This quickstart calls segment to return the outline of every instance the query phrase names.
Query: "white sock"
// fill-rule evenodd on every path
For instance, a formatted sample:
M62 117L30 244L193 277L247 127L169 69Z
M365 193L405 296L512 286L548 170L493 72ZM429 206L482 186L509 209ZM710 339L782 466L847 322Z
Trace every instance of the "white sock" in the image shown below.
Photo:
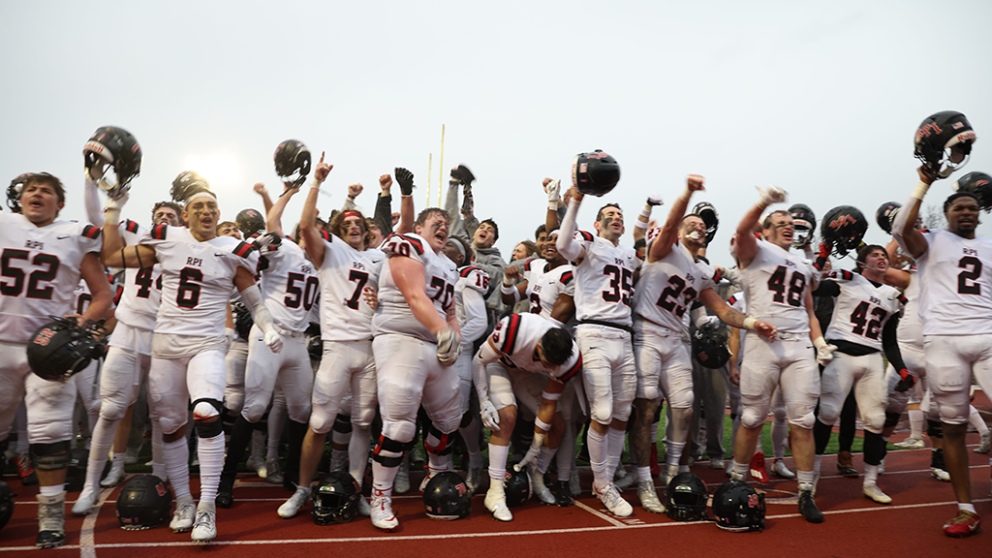
M785 448L785 444L784 443L788 436L788 423L784 420L780 421L776 420L773 423L772 433L773 451L774 457L778 459L784 458Z
M216 498L221 472L223 465L225 449L225 441L223 433L208 439L200 438L197 450L200 466L200 475L201 485L200 502L213 503Z
M505 477L507 460L509 455L509 446L501 446L489 442L489 474L491 481L491 485L499 484L501 487Z
M924 417L924 411L917 409L915 410L909 410L908 414L911 430L910 438L922 438Z
M267 447L266 446L266 432L257 429L252 431L252 437L250 459L254 462L259 462L264 461Z
M361 480L364 476L368 462L369 449L371 444L370 431L370 426L360 426L353 424L353 431L349 443L349 471L353 478L361 484Z
M57 496L65 492L65 488L64 484L59 484L51 486L40 486L40 495L45 496Z
M870 484L874 484L877 482L878 474L878 465L871 465L866 463L864 466L864 479L863 484L866 486Z
M89 488L93 489L99 486L99 481L109 454L113 445L119 421L111 421L100 418L97 422L92 435L91 448L87 465L87 471L84 489ZM121 467L123 469L123 456L120 457ZM117 458L115 454L114 465L117 466Z
M608 450L607 464L608 468L606 472L607 479L612 479L620 463L624 445L625 430L617 429L611 427L607 434L607 452Z
M817 454L814 461L814 468L813 472L815 476L819 476L821 471L821 464L823 455Z
M639 481L652 481L651 475L650 466L645 467L637 467L637 473Z
M539 473L543 474L547 472L551 460L554 456L556 454L557 448L553 449L546 446L542 446L539 454L536 460L535 468Z
M188 463L189 461L189 449L187 440L185 436L181 436L180 439L172 442L163 442L162 447L166 471L173 489L176 498L184 496L190 496Z
M975 428L979 434L984 434L989 429L984 419L974 406L969 406L969 422L973 428Z
M975 508L973 504L968 504L960 503L959 502L958 507L960 511L968 511L972 513L977 513Z
M587 442L590 459L590 464L594 478L594 487L602 491L609 485L612 479L607 475L607 455L608 449L607 445L606 434L602 434L592 428L588 429Z
M166 479L167 475L163 450L163 435L161 429L153 418L152 423L151 441L152 447L152 474L162 479Z
M686 442L677 443L679 442L669 442L668 451L666 458L666 463L669 465L678 465L682 455Z

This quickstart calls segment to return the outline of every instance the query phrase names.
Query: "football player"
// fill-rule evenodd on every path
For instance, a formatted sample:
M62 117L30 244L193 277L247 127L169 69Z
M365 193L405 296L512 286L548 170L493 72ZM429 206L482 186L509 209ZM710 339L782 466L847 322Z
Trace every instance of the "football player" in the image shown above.
M585 363L583 382L590 408L591 422L587 438L594 481L593 491L611 513L619 517L632 515L632 507L623 498L612 482L623 448L625 431L637 385L632 342L631 305L634 272L640 264L634 250L620 245L619 240L624 232L623 212L617 204L608 204L599 209L594 226L598 235L576 230L576 218L584 195L573 187L569 204L556 244L558 251L569 261L573 262L576 281L575 303L577 320L576 337Z
M349 472L355 480L362 479L368 462L371 423L374 418L377 400L376 367L372 349L372 310L365 296L366 291L376 291L384 259L382 252L368 248L368 231L364 217L356 210L343 210L331 220L330 233L318 228L316 220L319 189L334 166L324 162L324 154L316 167L313 183L305 203L300 225L300 236L310 260L319 271L320 287L320 320L323 351L312 394L312 413L304 439L302 455L299 464L299 483L293 496L278 508L278 515L284 518L293 517L310 499L312 480L323 452L326 435L334 426L346 394L351 393L351 436L348 447L350 460ZM359 513L369 515L368 504L363 497L359 503Z
M965 442L968 418L969 390L973 377L986 393L992 392L992 246L992 240L976 236L981 206L976 194L960 191L948 196L943 205L948 228L923 232L914 227L923 198L934 181L948 175L965 162L976 136L964 115L959 113L937 113L924 121L917 134L917 156L925 161L918 170L919 182L899 212L892 226L893 234L899 244L916 262L921 282L919 313L923 326L925 359L931 392L943 423L944 455L960 513L944 525L944 534L954 537L968 536L977 531L980 520L971 501L969 465Z
M536 415L533 441L524 458L516 467L520 470L544 454L547 462L558 447L564 428L564 420L556 411L557 403L566 385L582 368L582 359L570 334L564 329L537 315L524 313L512 315L500 321L472 361L473 375L480 404L483 424L492 431L489 443L489 465L490 485L484 503L495 519L502 521L512 521L512 514L506 504L504 482L510 439L516 421L518 401Z
M393 483L403 456L414 439L418 407L422 404L433 425L425 436L430 476L452 469L450 437L458 427L462 417L458 374L451 366L457 361L460 350L460 331L454 304L454 287L458 277L455 264L441 253L448 239L449 215L438 207L422 210L413 223L413 174L404 169L397 169L396 178L402 190L401 219L397 232L386 238L381 247L387 257L379 282L379 306L373 319L373 349L377 370L377 385L383 424L382 433L373 454L372 523L378 528L390 531L399 525L391 507Z
M65 538L64 522L65 480L73 431L72 413L77 394L75 382L52 382L30 373L25 347L34 332L50 320L49 316L75 315L73 293L81 277L87 284L93 297L85 314L75 316L80 326L102 319L111 306L113 295L99 259L101 244L100 229L91 225L58 220L58 215L65 205L65 190L59 179L47 173L34 173L24 180L18 199L22 213L0 213L0 241L5 267L0 308L0 410L0 452L6 449L6 439L20 401L26 395L30 453L39 481L38 507L39 529L36 544L40 549L62 546Z
M761 200L744 215L737 229L736 256L743 270L742 281L748 304L748 317L767 321L777 328L777 339L773 342L767 342L750 333L746 344L740 380L743 414L735 445L732 480L744 480L761 430L767 418L772 395L776 389L782 390L792 437L792 447L798 471L799 491L799 511L808 522L819 523L825 519L813 500L814 450L812 431L815 421L814 411L820 390L819 373L812 348L816 347L819 360L827 363L832 353L823 339L819 324L814 315L811 290L817 271L801 257L790 252L795 231L792 216L786 211L773 211L762 222L763 241L756 239L753 233L763 212L770 204L786 202L787 194L781 188L770 186L759 190Z
M144 234L134 246L123 247L116 223L128 196L109 200L107 207L103 259L111 267L145 267L161 262L163 280L161 303L155 326L148 388L149 396L159 415L167 473L176 495L177 507L170 525L174 532L192 531L193 541L205 542L216 538L216 495L223 463L225 444L220 418L226 375L224 359L228 344L225 328L231 283L236 285L257 326L263 331L266 345L275 353L282 349L282 339L253 279L258 267L258 254L254 245L215 234L220 214L216 197L207 189L190 194L186 200L182 218L190 225L188 229L159 225ZM194 504L189 488L188 449L185 433L190 399L199 440L197 449L200 464L201 496L199 505Z

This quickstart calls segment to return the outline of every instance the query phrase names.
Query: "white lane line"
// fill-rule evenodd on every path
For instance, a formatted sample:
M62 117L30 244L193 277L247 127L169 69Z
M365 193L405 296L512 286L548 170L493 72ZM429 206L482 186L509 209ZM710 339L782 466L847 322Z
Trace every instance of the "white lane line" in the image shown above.
M101 488L100 497L88 515L84 518L80 533L80 558L96 558L95 541L95 537L94 532L101 507L107 500L116 487Z
M614 518L576 500L575 505L593 515L610 523L619 528L626 528L630 526Z
M373 537L297 539L231 541L215 541L209 545L236 545L240 546L261 545L311 544L344 543L363 543L428 540L479 538L596 532L617 531L624 529L674 528L713 523L709 521L698 521L694 522L671 522L652 524L642 524L561 529L536 530L512 532L470 533L460 534L393 536L385 534ZM882 506L847 510L825 511L824 515L831 515L941 506L957 504L956 500L943 502L897 506ZM205 546L191 541L171 542L125 543L96 544L94 548L137 548ZM36 550L34 546L0 548L0 552ZM772 519L799 518L799 513L767 516ZM80 545L66 545L59 549L78 549ZM992 498L973 500L974 503L992 502Z

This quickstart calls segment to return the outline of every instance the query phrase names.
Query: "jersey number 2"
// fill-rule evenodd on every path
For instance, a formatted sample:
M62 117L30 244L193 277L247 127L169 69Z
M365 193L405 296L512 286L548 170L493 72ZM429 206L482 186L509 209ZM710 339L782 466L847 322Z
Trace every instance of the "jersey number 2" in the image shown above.
M981 286L975 281L981 276L982 270L982 263L978 258L967 256L960 259L958 267L964 269L958 276L958 294L964 294L981 295Z

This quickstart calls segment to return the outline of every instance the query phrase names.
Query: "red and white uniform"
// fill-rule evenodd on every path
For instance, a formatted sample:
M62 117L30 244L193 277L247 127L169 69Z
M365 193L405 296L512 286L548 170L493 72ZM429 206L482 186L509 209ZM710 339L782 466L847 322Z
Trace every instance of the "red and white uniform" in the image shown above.
M383 267L379 283L379 307L373 319L373 348L377 370L378 393L383 422L383 435L392 440L405 443L413 439L416 429L417 410L422 403L436 428L446 434L457 430L461 417L459 378L455 370L441 365L437 358L436 336L417 320L395 282L388 261ZM380 248L388 258L409 257L423 265L426 294L433 302L439 317L446 321L447 310L454 302L454 286L458 279L457 267L446 256L434 252L426 240L415 234L392 234L384 240Z
M26 344L37 329L51 320L50 315L61 316L75 312L75 289L80 280L82 261L87 253L100 253L102 245L99 228L77 222L57 221L45 227L37 227L21 214L0 213L0 334L0 438L6 438L22 398L26 398L28 413L28 437L30 443L54 443L72 439L72 412L77 393L75 382L50 382L30 373L26 352Z
M631 307L633 295L633 275L640 262L634 250L614 244L607 240L584 231L576 231L574 239L585 249L586 257L573 269L576 280L575 296L576 316L579 324L576 328L576 338L585 362L583 383L589 402L591 419L602 424L609 424L614 419L626 421L629 417L637 386L637 380L631 333Z
M951 424L964 424L969 417L971 373L986 393L992 392L992 239L979 238L967 239L945 230L923 231L929 249L916 260L921 286L919 311L923 329L928 384L942 421Z
M692 361L682 342L683 325L700 293L705 289L716 287L710 275L698 265L689 250L678 240L665 257L655 262L645 262L641 268L641 274L634 307L634 349L637 366L637 398L656 400L663 396L673 408L691 409L693 401Z
M564 264L551 270L547 270L548 264L547 260L535 259L527 262L524 266L524 277L528 282L526 294L530 302L530 312L547 319L551 319L551 313L561 293L575 298L575 284L574 273L570 264Z
M285 398L290 419L303 424L309 420L314 377L306 344L305 332L309 324L309 317L319 290L317 271L300 247L286 238L278 245L272 246L265 256L268 264L261 273L260 287L262 299L273 319L273 323L283 340L283 350L276 354L264 343L264 332L256 325L252 327L248 341L249 348L245 377L245 396L242 414L252 424L261 419L270 404L277 382Z
M372 351L372 323L373 311L365 299L364 288L376 290L379 284L385 256L379 249L357 251L339 237L323 232L324 256L319 272L320 290L320 320L323 355L314 381L310 427L317 434L326 434L333 426L336 416L343 411L349 411L353 424L361 426L370 425L374 418L377 399L376 366ZM351 393L353 397L350 409L344 409L346 396Z
M459 276L454 289L456 313L461 333L462 350L454 366L460 379L461 407L463 414L469 411L469 407L472 381L472 363L474 343L485 333L488 325L485 296L489 286L489 275L479 267L469 265L458 270Z
M95 422L101 406L100 389L101 378L99 372L101 362L94 358L87 367L73 376L72 381L76 384L77 390L87 414L90 415L89 425L90 431L95 426ZM84 280L80 280L75 291L74 313L83 314L88 309L92 299L91 291Z
M890 362L886 367L886 383L890 392L886 412L901 414L909 403L920 404L928 387L928 380L925 361L923 327L919 315L920 279L919 272L915 268L908 271L910 277L909 284L903 292L905 302L897 331L899 349L907 370L916 377L916 382L912 388L903 392L894 391L901 378ZM932 420L939 420L935 407Z
M805 295L816 272L801 255L794 254L764 240L758 240L755 257L742 274L743 291L748 303L748 317L768 322L777 328L778 334L775 342L769 343L752 332L748 332L741 371L742 424L749 428L758 428L767 418L772 395L777 387L782 390L789 422L803 428L812 428L815 422L814 410L820 393L820 378L810 337L809 315L805 305Z

